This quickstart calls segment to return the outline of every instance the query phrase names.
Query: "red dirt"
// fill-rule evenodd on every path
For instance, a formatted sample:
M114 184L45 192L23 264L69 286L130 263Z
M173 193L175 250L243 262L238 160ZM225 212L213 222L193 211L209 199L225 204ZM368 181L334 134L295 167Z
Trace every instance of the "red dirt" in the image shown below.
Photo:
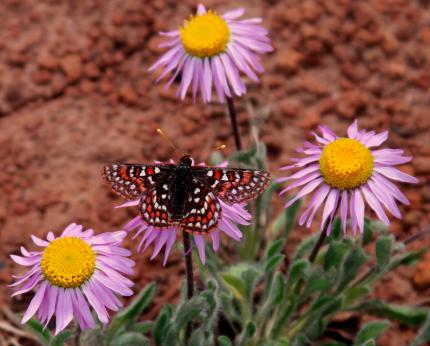
M201 159L206 159L216 144L227 143L227 155L234 147L223 105L215 103L207 106L176 100L175 90L163 91L161 85L155 85L147 70L160 53L156 31L174 29L189 15L195 2L120 0L65 1L3 0L0 5L0 181L2 195L0 202L0 302L11 304L14 310L23 310L18 298L11 302L6 284L11 281L11 273L21 270L8 259L8 254L17 252L20 245L30 245L29 234L44 236L48 230L59 231L71 221L79 222L100 232L119 228L134 214L129 210L111 210L120 200L110 192L100 175L102 165L114 161L150 162L177 156L162 139L155 135L155 129L160 126L186 151ZM361 127L390 130L389 147L402 148L415 159L403 169L421 179L418 187L402 186L412 204L402 208L403 221L393 221L390 230L402 239L429 225L430 199L430 60L430 2L426 0L341 0L239 1L233 5L227 1L207 0L205 4L221 12L241 4L247 9L247 16L262 16L271 34L276 52L262 59L267 71L263 76L261 85L249 84L249 93L237 103L244 144L251 144L249 112L254 114L253 123L259 123L261 138L269 147L269 169L276 175L278 166L286 163L294 150L317 124L323 123L344 134L348 124L357 116ZM378 287L374 295L397 303L422 303L430 291L429 260L428 255L416 273L410 269L401 269L389 275ZM165 300L171 301L177 295L183 269L180 254L175 254L163 270L159 262L149 263L146 254L138 256L137 288L154 279L161 285L153 315ZM412 333L391 327L389 337L411 337ZM292 236L297 240L310 233L307 229L297 229ZM390 339L385 336L380 345L390 345ZM426 238L420 244L430 244Z

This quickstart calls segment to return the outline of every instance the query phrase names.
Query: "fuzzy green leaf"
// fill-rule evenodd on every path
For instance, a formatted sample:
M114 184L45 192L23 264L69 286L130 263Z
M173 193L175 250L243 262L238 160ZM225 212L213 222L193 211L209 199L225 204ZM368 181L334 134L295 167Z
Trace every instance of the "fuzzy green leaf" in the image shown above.
M63 346L68 339L73 335L72 331L68 330L65 330L60 333L52 338L50 344L50 346Z
M319 267L315 267L317 268L313 268L313 272L310 274L309 278L306 283L306 287L305 291L304 296L308 297L314 293L324 292L330 288L332 284L332 276L331 272L325 272Z
M231 274L225 273L221 273L221 277L222 277L224 283L234 295L237 299L242 300L244 300L247 295L246 286L243 280L240 278Z
M251 266L248 269L243 272L242 271L241 277L245 285L245 290L247 293L247 299L250 300L255 286L260 274L260 271Z
M358 247L360 248L353 249L347 256L344 262L342 271L342 275L338 289L339 291L345 288L354 279L358 272L361 266L365 263L368 258L363 249L364 248Z
M376 242L375 249L376 256L379 269L381 270L385 269L385 268L389 262L392 253L393 243L394 245L394 240L392 236L380 236Z
M245 326L245 327L239 337L238 340L237 344L239 345L243 345L247 342L246 341L252 338L256 331L256 326L254 322L250 321L248 321Z
M342 298L338 296L323 296L319 298L311 305L311 306L308 311L309 316L314 315L316 316L324 313L330 310L330 311L339 309L342 305Z
M186 302L180 307L175 315L174 322L178 330L184 327L190 322L191 322L193 318L197 316L205 307L203 300L198 297L193 297L192 299Z
M154 326L153 333L156 344L157 345L162 345L163 336L164 336L171 323L170 322L169 320L171 316L171 312L169 306L165 305L162 309L159 314Z
M427 309L414 307L396 305L394 304L389 304L376 300L366 302L362 303L356 306L353 310L358 311L364 311L370 314L375 316L388 318L394 320L401 322L410 326L418 326L425 321L428 312Z
M299 259L295 261L294 261L291 266L288 273L287 280L287 286L289 289L299 280L303 278L307 277L310 266L310 264L308 260L304 259Z
M358 333L355 339L354 345L358 346L364 344L370 340L375 339L376 339L389 327L390 323L387 321L378 321L374 322L366 323Z
M344 257L351 248L352 246L351 242L347 241L331 241L327 251L324 258L324 269L327 270L333 267L337 270L341 269L341 264Z
M150 321L143 321L145 322L140 322L132 324L129 328L130 331L137 332L143 334L144 334L152 330L154 326L154 322Z
M268 273L272 273L276 268L278 266L282 263L285 258L285 255L281 254L280 254L272 256L266 263L265 266L265 272Z
M127 332L123 334L122 334L117 337L112 341L111 346L149 346L150 344L148 339L141 334L140 333L132 332Z
M285 238L281 238L269 243L269 244L266 251L265 257L268 259L279 253L283 250L285 243Z
M342 233L341 226L341 221L339 217L336 217L333 223L330 239L340 239Z
M362 239L362 245L365 246L371 242L373 238L373 231L371 221L367 218L365 218L364 221L364 229Z
M345 291L345 299L344 303L346 307L347 306L351 304L357 300L365 295L366 295L371 291L370 287L363 285L357 285L359 286L354 286L350 288Z
M281 273L277 273L271 286L267 300L269 304L273 306L274 305L280 304L283 300L285 291L286 283L284 278L282 274Z
M219 346L233 346L232 341L227 337L223 335L218 337L218 342Z
M414 264L422 257L425 252L426 254L427 248L423 248L404 253L401 254L393 257L387 267L387 271L391 271L402 265L410 265Z
M37 337L38 337L42 344L46 345L47 343L48 345L51 339L51 336L48 330L44 329L43 325L38 322L38 321L34 319L30 319L24 326L24 328Z
M299 245L293 257L293 261L303 257L307 254L311 252L312 249L316 243L320 235L321 234L315 234L315 235L308 237L305 238Z
M155 281L147 285L129 305L124 309L117 313L115 317L113 322L120 320L123 321L135 321L141 315L145 308L149 306L153 299L155 293L156 287Z
M427 318L422 326L419 331L416 337L409 346L415 346L424 345L424 344L429 342L430 340L430 312L428 312Z

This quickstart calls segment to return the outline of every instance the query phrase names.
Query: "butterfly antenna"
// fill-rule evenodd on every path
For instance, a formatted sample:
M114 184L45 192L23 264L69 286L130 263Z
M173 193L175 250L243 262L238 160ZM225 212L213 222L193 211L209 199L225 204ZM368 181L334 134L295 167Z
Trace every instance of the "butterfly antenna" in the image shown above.
M162 129L158 128L157 128L156 132L172 147L175 151L181 151L174 143L165 133Z
M215 147L214 150L222 151L222 150L226 149L226 145L225 144L221 144L221 145Z

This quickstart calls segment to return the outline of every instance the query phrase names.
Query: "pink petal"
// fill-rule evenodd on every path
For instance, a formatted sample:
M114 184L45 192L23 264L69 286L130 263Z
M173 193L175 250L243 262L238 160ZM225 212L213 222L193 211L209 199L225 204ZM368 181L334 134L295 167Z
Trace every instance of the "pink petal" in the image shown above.
M205 250L205 244L204 237L200 235L193 235L194 239L194 241L196 245L202 264L205 264L206 259Z
M229 11L222 15L222 18L227 19L235 19L242 16L244 14L245 10L244 8L239 8Z
M343 234L346 235L346 229L348 210L348 193L345 189L343 192L342 190L341 201L341 211L340 209L341 215L341 222L342 226Z
M286 203L284 207L287 208L293 204L296 201L301 198L310 193L323 182L323 178L319 178L317 179L312 181L303 187L300 191L296 196Z
M375 212L378 217L384 224L388 226L390 222L383 209L381 205L377 199L365 184L361 188L366 200L370 206Z
M219 232L218 230L214 230L214 231L210 233L210 234L212 241L213 249L214 251L218 251L220 246L220 239Z
M327 197L324 208L321 226L322 230L325 225L327 220L327 219L335 210L339 196L339 191L336 189L332 189Z
M198 4L197 10L197 14L201 15L206 13L206 9L204 5L202 4Z
M44 295L48 285L47 281L43 281L36 293L34 297L32 299L22 319L21 323L23 324L27 322L36 312L39 308L43 300Z
M396 168L392 167L387 167L375 166L374 170L391 179L403 182L415 184L419 182L418 179L410 175L403 172Z
M363 233L364 229L364 208L365 208L363 199L359 189L355 189L353 193L354 202L355 210L355 215L357 223L361 233Z
M93 292L88 284L89 283L87 283L82 286L82 290L85 296L92 307L93 307L97 314L98 318L103 324L107 324L109 320L108 313L106 309L103 304L99 301L99 299Z
M348 137L352 139L356 138L358 131L357 120L353 120L355 121L349 126L347 130L348 136Z

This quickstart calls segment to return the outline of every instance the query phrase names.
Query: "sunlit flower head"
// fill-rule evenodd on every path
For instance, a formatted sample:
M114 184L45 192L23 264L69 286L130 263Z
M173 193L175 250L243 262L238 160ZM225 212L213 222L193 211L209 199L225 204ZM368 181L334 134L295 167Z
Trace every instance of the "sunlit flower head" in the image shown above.
M202 263L204 264L206 260L205 245L205 237L210 238L212 242L212 247L215 252L219 250L221 233L236 241L240 241L242 237L242 233L237 225L248 225L251 218L250 213L245 209L246 203L226 204L222 200L218 199L221 206L220 216L218 220L218 225L211 231L207 234L203 234L191 233L193 243L197 249ZM152 243L154 245L151 259L155 258L161 251L164 247L164 253L163 266L167 263L168 257L177 238L181 236L182 229L176 225L169 227L155 227L146 223L139 214L125 225L124 230L128 232L136 231L132 239L141 237L137 248L139 252L145 251ZM139 200L126 202L118 207L139 206ZM217 167L225 167L227 164L222 164Z
M388 136L388 131L377 134L373 131L358 130L356 120L348 128L348 138L337 137L331 130L324 126L320 126L322 137L313 132L317 145L306 141L303 148L296 151L303 153L305 157L293 159L294 164L280 168L284 170L299 168L297 172L289 176L278 179L278 182L292 181L290 185L282 190L281 195L295 188L300 188L299 193L285 204L286 209L299 199L313 192L313 197L299 220L300 225L306 224L309 228L318 209L323 205L322 227L328 219L333 220L335 212L340 209L341 224L345 234L348 217L355 235L358 228L363 233L364 224L365 201L384 224L389 225L389 220L385 212L384 207L396 218L402 218L396 200L409 205L408 199L390 180L394 180L408 183L417 183L418 179L403 172L393 166L409 162L412 158L403 155L403 150L397 149L374 149L387 140ZM328 231L332 230L330 224Z
M158 78L157 82L172 73L170 80L166 84L167 89L181 72L181 81L177 94L184 100L187 90L191 87L194 100L199 89L204 102L211 102L213 86L220 101L224 103L225 97L240 96L246 93L246 86L240 75L241 72L255 82L259 81L256 72L261 73L265 70L260 62L258 54L269 52L273 50L270 44L267 30L260 25L262 19L256 18L237 20L246 11L241 8L233 10L221 15L213 11L207 11L203 5L199 3L196 16L192 16L177 30L161 34L169 39L159 46L167 47L168 51L148 70L152 71L161 67L163 71Z
M94 235L93 230L89 229L84 231L82 226L73 223L66 228L57 239L52 232L48 233L46 241L32 235L33 242L43 250L30 252L21 246L21 256L11 255L12 260L19 264L31 268L24 276L15 277L16 281L10 287L17 287L12 296L25 293L35 289L36 292L23 316L22 323L26 323L37 311L39 320L46 326L55 314L56 324L55 335L68 326L74 316L82 329L94 328L96 326L91 310L91 306L95 311L99 320L104 324L108 323L109 315L108 310L116 311L123 305L116 295L129 296L134 292L130 289L134 284L122 274L133 274L134 261L128 258L130 251L119 246L127 233L123 231L105 233Z

